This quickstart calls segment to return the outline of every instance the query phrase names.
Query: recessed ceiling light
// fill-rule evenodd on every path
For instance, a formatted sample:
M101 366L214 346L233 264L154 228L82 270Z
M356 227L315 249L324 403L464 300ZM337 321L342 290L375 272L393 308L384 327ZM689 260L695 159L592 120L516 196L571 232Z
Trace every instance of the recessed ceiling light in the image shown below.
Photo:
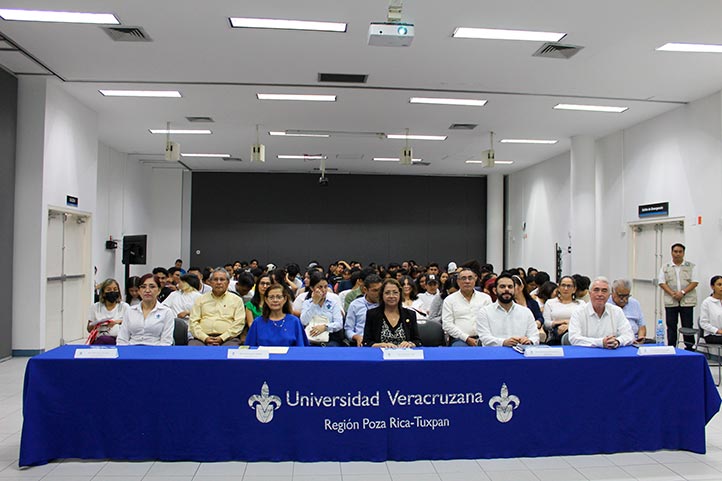
M223 154L201 153L181 153L182 158L183 157L190 157L213 158L229 158L232 156L229 154Z
M124 97L146 97L169 98L181 98L182 96L179 91L157 91L135 90L98 90L103 96Z
M338 22L310 21L279 19L254 18L234 17L229 18L232 27L237 28L250 28L269 29L292 30L320 31L333 32L346 32L347 28L347 24Z
M494 161L495 164L504 165L509 165L513 164L514 161L504 160L500 160L498 161ZM466 160L465 163L468 164L482 164L489 161L477 160Z
M336 102L336 95L312 95L290 94L266 94L258 93L256 97L260 100L276 100L299 101L311 101L332 102Z
M312 154L308 154L310 155L278 155L277 158L280 159L293 159L314 160L319 160L328 158L324 155Z
M471 106L483 106L489 101L482 99L465 99L443 98L431 98L415 97L411 97L409 103L425 104L446 105Z
M596 112L621 113L629 109L626 107L602 106L589 105L567 104L557 104L553 109L564 110L587 111Z
M497 40L515 40L532 41L557 42L567 35L565 33L517 30L493 29L481 28L457 27L452 35L455 38L467 38Z
M155 134L204 134L209 135L207 134L212 134L212 131L207 129L169 129L171 130L163 129L149 129L150 133Z
M710 44L677 43L668 43L656 49L658 51L690 52L699 53L722 53L722 45Z
M324 138L328 138L331 136L328 134L315 134L293 133L288 133L284 131L270 131L269 135L273 136L277 136L300 137L309 137Z
M379 162L399 162L401 158L380 157L374 157L373 160ZM419 162L423 160L420 158L412 158L412 162Z
M555 144L559 141L556 140L532 139L502 139L499 143L520 144L541 144L550 145Z
M5 20L26 21L88 24L109 24L118 25L120 22L115 15L106 13L70 12L62 11L25 10L21 9L0 9L0 18Z
M433 135L429 135L397 134L388 134L385 136L389 139L406 140L424 140L443 141L447 139L447 136Z

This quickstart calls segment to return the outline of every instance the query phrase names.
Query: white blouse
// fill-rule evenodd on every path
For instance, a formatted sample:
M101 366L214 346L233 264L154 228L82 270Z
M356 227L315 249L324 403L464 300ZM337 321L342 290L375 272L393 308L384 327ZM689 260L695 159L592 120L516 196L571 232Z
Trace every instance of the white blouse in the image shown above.
M126 302L119 302L113 309L109 311L103 302L96 302L91 306L88 319L92 328L100 322L111 320L118 321L122 321L126 312L130 307ZM106 326L100 326L98 329L98 336L108 336L117 337L119 332L119 325L117 324L109 328Z
M575 300L570 303L563 303L557 298L551 298L545 304L543 314L545 327L548 329L552 329L552 322L561 319L570 319L573 312L579 308L584 306L585 302L581 300Z
M169 307L157 302L155 306L145 319L143 316L142 305L130 307L126 312L117 339L117 345L163 345L168 346L173 344L173 334L175 323L175 316L173 312Z
M722 302L714 297L710 296L703 300L700 309L699 325L704 331L704 335L717 335L717 330L722 328Z
M202 295L198 290L193 290L187 293L179 290L171 293L163 302L163 304L170 308L176 317L177 317L180 312L186 311L190 311L196 299Z

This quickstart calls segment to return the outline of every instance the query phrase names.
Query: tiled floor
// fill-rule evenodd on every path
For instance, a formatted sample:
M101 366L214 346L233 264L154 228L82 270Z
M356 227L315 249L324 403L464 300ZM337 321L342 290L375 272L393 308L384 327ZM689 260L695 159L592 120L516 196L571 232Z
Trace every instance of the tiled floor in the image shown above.
M71 460L20 470L17 465L21 424L22 383L26 359L15 358L0 364L0 481L20 480L27 481L217 481L225 480L242 481L528 481L625 480L659 481L688 480L711 480L722 481L722 414L718 414L707 426L707 454L703 455L673 451L605 455L532 458L372 463L368 462L280 463L250 463L240 462L216 463L178 462L174 463L154 462L139 463Z

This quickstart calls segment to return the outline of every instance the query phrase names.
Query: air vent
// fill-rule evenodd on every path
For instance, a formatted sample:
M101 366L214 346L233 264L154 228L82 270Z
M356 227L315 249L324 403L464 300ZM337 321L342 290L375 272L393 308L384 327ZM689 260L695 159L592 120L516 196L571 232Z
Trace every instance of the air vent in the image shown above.
M318 81L321 82L348 83L367 83L368 74L352 74L330 73L318 73Z
M134 42L150 42L152 40L143 29L142 27L101 27L110 37L113 41Z
M188 116L190 117L186 117L187 121L193 123L214 123L214 121L211 117L203 116Z
M583 46L568 45L557 43L549 42L542 45L533 55L537 57L564 59L568 59L577 54L580 50L584 48Z
M451 130L471 130L475 129L478 125L479 124L463 123L454 123L448 128Z

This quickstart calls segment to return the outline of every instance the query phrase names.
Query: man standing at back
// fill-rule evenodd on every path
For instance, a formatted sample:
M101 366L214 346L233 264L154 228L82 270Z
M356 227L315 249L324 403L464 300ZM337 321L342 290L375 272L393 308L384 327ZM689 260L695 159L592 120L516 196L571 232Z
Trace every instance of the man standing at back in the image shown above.
M693 311L697 301L696 288L698 284L695 269L695 264L684 260L685 252L685 246L679 243L674 243L671 249L672 261L662 266L659 273L659 286L664 292L665 313L668 345L677 346L677 333L678 317L681 321L682 327L693 328ZM694 343L694 336L685 336L686 349L691 350Z
M476 326L481 308L492 303L490 296L484 293L475 290L475 285L478 278L477 274L468 267L464 267L458 274L458 279L459 290L444 299L442 310L442 325L445 332L450 338L451 347L477 346L478 338Z

